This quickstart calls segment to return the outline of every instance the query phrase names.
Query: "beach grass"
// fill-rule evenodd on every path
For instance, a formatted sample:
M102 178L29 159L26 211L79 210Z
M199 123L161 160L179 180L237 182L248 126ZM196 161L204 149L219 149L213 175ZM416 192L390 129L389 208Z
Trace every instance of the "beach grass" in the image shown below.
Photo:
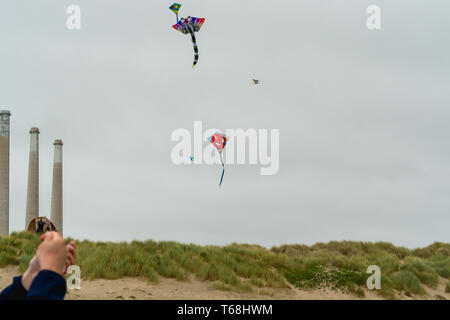
M101 242L77 241L77 253L75 263L80 267L83 279L117 279L125 277L140 277L156 284L161 277L175 279L181 281L190 281L191 277L211 282L211 286L219 290L250 292L260 288L290 288L294 286L304 290L329 289L364 296L368 277L367 268L371 265L378 265L381 270L381 289L376 292L386 298L392 299L397 298L399 294L424 296L426 292L424 287L437 288L440 277L450 280L450 244L437 242L429 246L412 250L384 242L375 243L347 241L320 243L311 246L301 245L284 245L268 249L261 246L234 243L226 246L204 246L164 241ZM38 235L23 232L0 237L0 268L9 265L18 265L21 271L25 270L40 242ZM447 282L446 291L450 291L450 286Z

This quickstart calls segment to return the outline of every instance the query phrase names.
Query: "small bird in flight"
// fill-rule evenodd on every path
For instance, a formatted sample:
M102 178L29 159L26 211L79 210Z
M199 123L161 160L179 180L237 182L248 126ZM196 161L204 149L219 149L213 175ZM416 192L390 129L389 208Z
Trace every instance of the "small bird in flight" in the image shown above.
M253 84L256 85L258 85L260 81L256 79L251 79L253 80Z

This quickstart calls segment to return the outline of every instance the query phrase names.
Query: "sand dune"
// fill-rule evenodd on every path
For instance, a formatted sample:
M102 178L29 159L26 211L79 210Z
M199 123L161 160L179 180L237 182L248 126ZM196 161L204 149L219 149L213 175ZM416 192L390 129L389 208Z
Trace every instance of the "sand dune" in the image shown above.
M175 280L162 278L158 284L154 284L150 283L144 279L136 278L123 278L125 279L109 280L100 279L96 280L82 280L81 286L81 290L70 290L66 296L67 300L102 300L106 299L111 300L121 300L176 299L186 300L195 299L262 299L305 300L321 300L325 299L334 300L347 300L362 299L355 296L331 290L324 290L304 291L296 288L286 289L256 288L252 293L243 293L232 291L225 291L212 288L210 282L206 281L201 281L191 278L189 282L182 282ZM443 278L440 284L436 289L427 288L427 295L422 297L402 297L405 299L436 299L436 294L450 300L450 294L445 293L444 286L445 282ZM9 266L0 270L0 289L11 283L11 278L19 273L18 268ZM366 291L364 299L369 299L373 300L382 298L372 291Z

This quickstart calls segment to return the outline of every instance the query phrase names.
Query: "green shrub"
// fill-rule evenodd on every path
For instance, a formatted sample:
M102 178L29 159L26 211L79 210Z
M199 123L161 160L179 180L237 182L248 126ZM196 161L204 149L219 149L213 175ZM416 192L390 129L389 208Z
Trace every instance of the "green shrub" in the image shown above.
M422 295L425 293L424 289L420 285L418 277L413 273L409 271L400 271L395 273L391 276L392 282L396 289L403 292L407 295L417 294Z
M298 269L286 272L285 276L289 282L302 289L311 290L325 288L338 289L345 291L357 292L356 287L360 287L364 281L365 275L361 273L350 270L343 270L326 268L321 265L311 265L304 269Z
M433 269L442 277L449 279L450 279L450 257L448 256L443 256L435 255L437 256L433 256L427 260L427 264Z
M439 278L438 274L432 267L425 263L423 259L414 257L407 257L404 261L403 265L401 266L401 270L408 271L416 275L421 282L431 287L436 287L438 283Z

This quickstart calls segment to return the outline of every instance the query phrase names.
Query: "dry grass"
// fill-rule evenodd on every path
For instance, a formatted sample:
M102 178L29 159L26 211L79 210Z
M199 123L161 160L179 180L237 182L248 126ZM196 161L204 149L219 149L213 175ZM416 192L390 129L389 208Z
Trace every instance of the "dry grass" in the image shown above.
M116 279L126 277L138 277L145 278L152 282L157 282L160 277L171 278L187 282L192 275L201 280L210 280L214 288L247 292L260 288L288 288L290 284L306 290L329 288L363 296L367 277L366 270L369 265L378 265L382 272L382 289L377 291L386 298L395 298L399 291L408 295L421 295L425 293L423 286L436 287L440 276L450 280L450 243L436 243L424 248L411 250L383 242L372 243L344 241L340 242L318 243L312 246L298 245L285 245L268 249L259 246L232 244L224 247L212 246L202 246L172 242L157 242L149 240L143 242L135 241L128 243L77 241L78 250L75 263L80 266L84 279ZM15 233L7 237L0 237L0 267L8 265L19 265L23 272L32 257L39 242L38 236L27 233ZM448 283L446 290L450 290Z

